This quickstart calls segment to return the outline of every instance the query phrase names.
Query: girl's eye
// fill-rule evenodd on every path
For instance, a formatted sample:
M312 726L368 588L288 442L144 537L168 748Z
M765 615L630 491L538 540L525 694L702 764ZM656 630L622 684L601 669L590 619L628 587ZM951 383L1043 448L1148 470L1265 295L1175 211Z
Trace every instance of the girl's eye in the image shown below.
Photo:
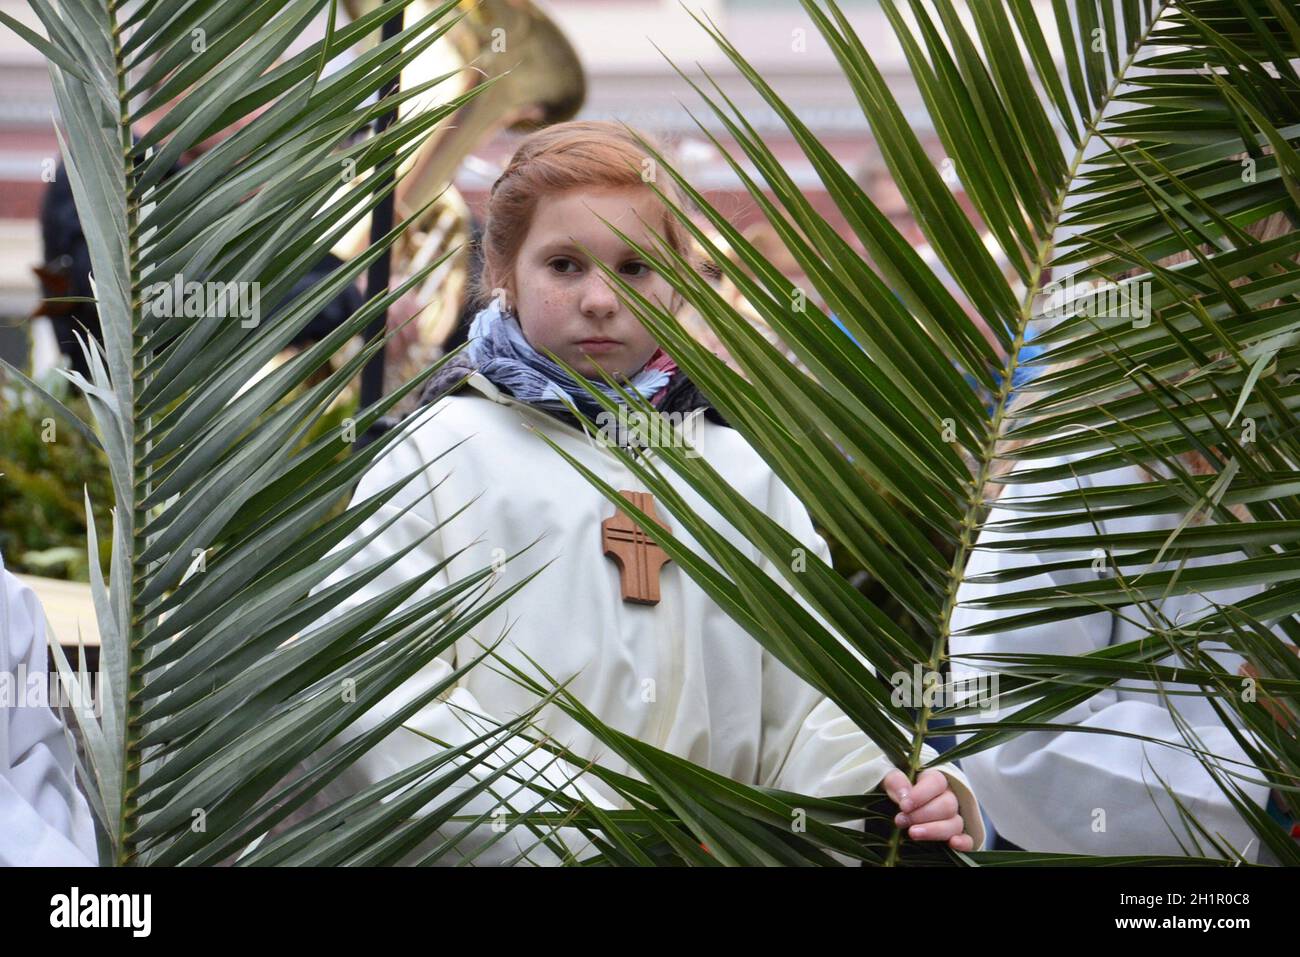
M635 274L637 278L645 277L652 269L645 263L638 261L633 261L624 265L623 269L637 269L644 270Z
M561 257L551 261L550 265L552 269L562 274L566 274L570 271L560 267L567 265L571 265L576 267L576 263L570 259Z

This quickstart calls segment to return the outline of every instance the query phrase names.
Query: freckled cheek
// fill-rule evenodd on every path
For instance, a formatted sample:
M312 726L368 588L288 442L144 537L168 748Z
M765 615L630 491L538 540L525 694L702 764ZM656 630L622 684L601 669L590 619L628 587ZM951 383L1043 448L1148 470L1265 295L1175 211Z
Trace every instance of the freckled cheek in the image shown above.
M542 299L539 305L542 320L548 327L552 327L561 322L564 312L560 298L555 296L547 296Z
M550 292L541 292L534 301L528 325L533 338L542 342L548 346L558 345L563 333L568 311L565 307L563 296Z
M552 310L562 305L565 299L565 293L562 287L558 285L553 276L548 273L542 273L533 287L535 291L535 302L540 309L547 310Z

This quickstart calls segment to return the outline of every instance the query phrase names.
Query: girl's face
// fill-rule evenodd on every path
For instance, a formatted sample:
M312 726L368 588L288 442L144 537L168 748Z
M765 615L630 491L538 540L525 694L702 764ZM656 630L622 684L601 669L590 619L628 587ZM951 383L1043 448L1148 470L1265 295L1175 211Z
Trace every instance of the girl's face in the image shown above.
M538 351L548 349L586 377L599 381L598 366L612 377L630 377L642 368L658 347L648 332L622 303L599 268L579 244L653 302L669 303L673 288L636 255L599 217L603 218L644 247L653 249L652 231L643 224L661 221L665 211L649 188L623 187L619 188L581 188L543 197L537 204L530 228L519 250L506 292L517 311L524 336Z

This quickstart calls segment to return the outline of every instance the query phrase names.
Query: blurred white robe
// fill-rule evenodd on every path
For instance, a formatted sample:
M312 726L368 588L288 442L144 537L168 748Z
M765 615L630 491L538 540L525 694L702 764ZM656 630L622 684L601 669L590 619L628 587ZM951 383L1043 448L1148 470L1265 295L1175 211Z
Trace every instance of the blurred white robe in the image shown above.
M75 781L74 760L59 720L46 704L47 690L40 699L27 697L28 686L37 681L48 690L46 618L34 591L6 570L0 556L0 673L7 675L12 700L0 709L0 866L95 866L99 860L91 812ZM26 678L19 687L19 676Z
M1160 779L1207 829L1255 862L1260 849L1257 837L1193 753L1132 738L1096 733L1038 731L1022 733L1007 742L962 760L997 833L1026 850L1097 855L1180 855L1193 848L1174 802ZM1075 569L1044 571L1007 585L962 583L950 643L955 681L987 672L974 661L962 661L960 655L1030 652L1077 656L1142 638L1148 633L1133 622L1145 620L1131 605L1117 615L1103 611L1061 621L974 636L961 636L960 630L1010 613L959 606L963 602L998 594L1000 588L1023 590L1095 580L1097 575L1090 565ZM1166 700L1156 694L1154 683L1124 680L1050 720L1083 728L1110 729L1183 745L1184 741ZM1206 700L1199 695L1177 695L1171 700L1209 752L1243 763L1246 754ZM1091 557L1091 548L1082 552L1023 553L976 549L967 567L967 576ZM1170 596L1160 607L1167 620L1187 624L1207 611L1206 598L1222 604L1238 602L1258 591L1249 587ZM1181 515L1165 514L1132 519L1102 519L1097 522L1106 534L1174 529ZM1132 466L1079 477L1077 486L1087 489L1143 482L1143 472ZM1077 485L1073 480L1007 486L1004 496L1057 495ZM1237 780L1247 796L1262 808L1268 801L1268 786ZM1232 676L1244 659L1225 648L1210 654ZM1058 537L1095 534L1089 523L1039 533ZM1029 513L995 506L988 523L1031 517ZM985 530L978 544L1028 537ZM1230 560L1222 555L1189 560L1188 568ZM1222 768L1260 778L1249 765L1228 763ZM1045 468L1061 464L1062 458L1026 463ZM1172 655L1159 663L1178 666Z

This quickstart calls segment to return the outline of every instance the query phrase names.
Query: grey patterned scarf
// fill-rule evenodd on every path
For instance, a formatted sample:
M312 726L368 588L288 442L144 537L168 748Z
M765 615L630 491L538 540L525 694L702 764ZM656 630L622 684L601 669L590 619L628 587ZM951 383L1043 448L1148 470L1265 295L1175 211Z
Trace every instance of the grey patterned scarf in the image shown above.
M600 404L559 365L537 351L526 339L515 314L501 310L499 298L495 298L474 317L468 336L468 364L519 400L551 410L567 409L561 396L566 396L585 414L594 419L602 410ZM670 382L670 372L648 366L631 378L623 387L650 400ZM623 400L603 382L593 381L591 385L617 403Z

